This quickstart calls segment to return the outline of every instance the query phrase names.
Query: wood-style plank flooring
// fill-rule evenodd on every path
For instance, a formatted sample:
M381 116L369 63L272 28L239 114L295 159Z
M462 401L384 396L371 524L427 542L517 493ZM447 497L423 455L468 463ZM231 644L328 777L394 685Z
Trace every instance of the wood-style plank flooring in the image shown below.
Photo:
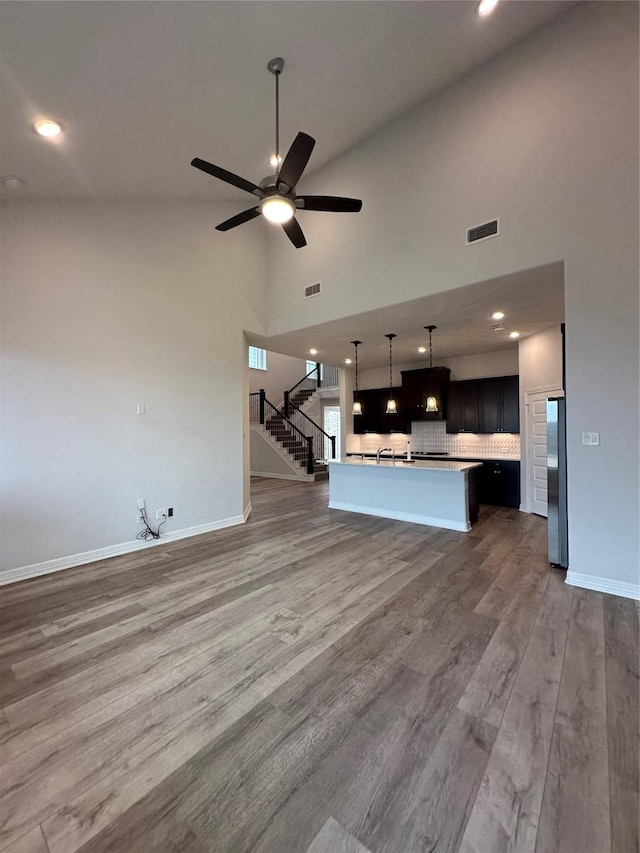
M639 815L638 609L633 601L572 588L547 564L545 520L511 510L483 507L479 522L468 535L327 509L327 485L253 480L253 514L246 525L153 548L0 589L0 850L15 853L243 853L405 853L459 851L466 853L637 853Z

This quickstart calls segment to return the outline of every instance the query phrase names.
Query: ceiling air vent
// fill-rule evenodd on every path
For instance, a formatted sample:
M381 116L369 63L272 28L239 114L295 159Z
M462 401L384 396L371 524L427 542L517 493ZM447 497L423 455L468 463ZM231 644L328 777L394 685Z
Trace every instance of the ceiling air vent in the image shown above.
M466 233L466 245L489 239L500 235L500 220L497 218L492 220L468 229Z
M316 283L305 287L304 292L304 298L309 298L320 294L321 286L320 282Z
M500 323L490 325L490 329L495 332L503 331L505 328L504 324Z

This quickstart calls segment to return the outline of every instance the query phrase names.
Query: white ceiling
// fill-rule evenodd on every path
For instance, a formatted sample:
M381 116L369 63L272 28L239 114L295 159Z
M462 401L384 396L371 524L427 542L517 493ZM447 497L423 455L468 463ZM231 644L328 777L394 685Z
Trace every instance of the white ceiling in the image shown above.
M124 0L120 2L0 1L0 175L19 175L28 182L21 191L0 190L1 197L38 198L147 198L238 199L243 193L201 173L188 165L196 155L256 181L268 173L267 160L274 147L274 80L265 67L269 59L282 54L287 64L281 80L282 147L286 149L299 129L318 138L309 173L451 82L484 62L575 4L558 0L504 0L490 18L479 19L475 0L408 2L403 0L320 2L211 2ZM30 130L35 118L50 116L65 124L66 132L61 142L47 142Z
M366 369L387 365L389 356L387 333L394 333L398 336L393 342L393 357L396 364L424 361L428 367L429 352L422 355L416 351L419 346L428 346L428 334L423 327L434 323L438 329L432 334L434 366L439 358L476 354L514 347L516 343L507 336L510 331L520 331L522 338L559 324L564 320L564 264L558 262L415 300L306 328L299 331L268 338L251 335L250 343L287 355L318 360L330 364L339 364L347 357L353 357L354 348L349 342L355 339L363 341L358 354L359 365ZM492 313L499 310L505 313L503 332L494 332L489 327L497 322L490 319ZM310 347L318 350L318 356L309 355Z

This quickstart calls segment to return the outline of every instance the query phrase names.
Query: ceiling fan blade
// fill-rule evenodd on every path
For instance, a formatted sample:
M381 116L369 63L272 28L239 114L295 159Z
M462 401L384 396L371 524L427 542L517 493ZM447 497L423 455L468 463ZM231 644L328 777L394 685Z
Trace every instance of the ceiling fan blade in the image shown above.
M299 132L293 142L283 162L278 175L278 188L280 188L280 184L285 184L288 191L294 189L298 182L308 162L315 145L315 139L303 132Z
M199 158L195 158L191 161L191 165L219 179L248 192L256 195L261 198L266 194L259 186L232 173Z
M286 222L282 223L282 227L293 244L297 248L301 248L307 245L302 229L294 217Z
M354 199L345 197L327 196L299 196L295 198L296 206L301 209L308 210L338 212L349 212L356 213L360 211L362 207L362 201L358 199ZM303 202L299 206L298 202Z
M232 217L216 226L216 230L223 231L227 231L235 227L245 223L260 215L260 207L256 207L244 211Z

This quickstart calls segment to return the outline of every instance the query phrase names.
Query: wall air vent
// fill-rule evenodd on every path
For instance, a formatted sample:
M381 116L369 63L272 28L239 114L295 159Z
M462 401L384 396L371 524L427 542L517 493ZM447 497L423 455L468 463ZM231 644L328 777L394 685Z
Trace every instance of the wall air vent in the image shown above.
M304 298L308 298L319 295L321 291L321 285L318 281L317 283L304 287Z
M467 229L466 236L466 245L470 245L477 242L486 240L500 235L500 220L497 218L481 224Z

